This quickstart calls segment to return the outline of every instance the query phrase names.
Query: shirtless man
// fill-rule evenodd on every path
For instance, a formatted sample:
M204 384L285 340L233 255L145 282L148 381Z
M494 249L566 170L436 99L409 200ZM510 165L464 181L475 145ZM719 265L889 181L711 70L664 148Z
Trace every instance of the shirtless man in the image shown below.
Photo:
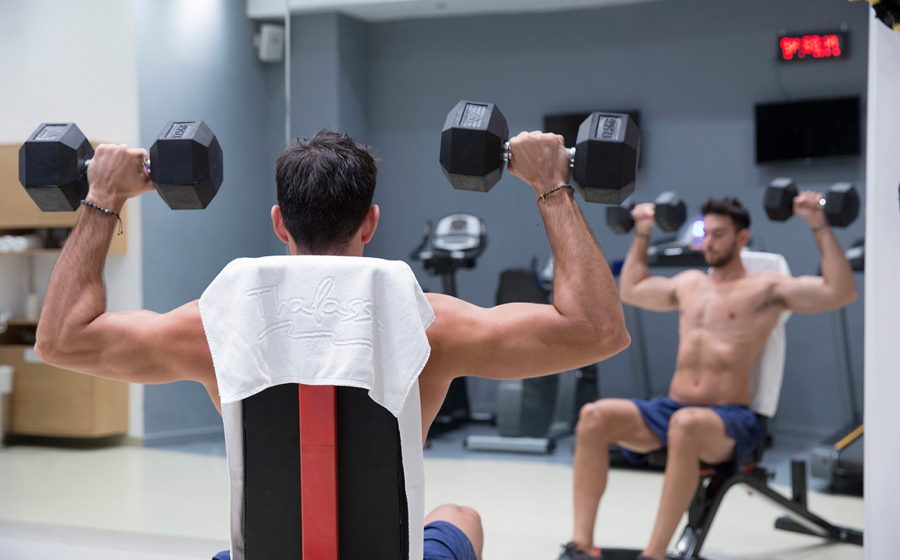
M646 253L654 220L654 205L641 203L633 211L636 233L620 275L622 301L652 311L678 311L680 342L668 397L650 400L603 399L582 407L578 423L574 471L574 528L572 541L565 545L560 559L584 560L601 556L600 548L594 548L594 527L609 468L608 447L613 441L626 450L626 458L638 460L641 454L668 447L663 489L653 533L640 558L663 560L667 546L698 485L700 461L730 469L758 446L765 434L750 408L749 378L751 370L781 312L818 313L842 307L855 299L856 293L851 269L821 210L819 193L803 192L794 199L794 213L809 223L821 254L822 276L790 277L771 272L752 274L745 270L739 255L749 238L750 216L735 198L710 199L703 207L704 225L703 254L710 271L686 270L671 278L650 276Z
M536 196L554 190L538 204L557 263L553 305L511 304L485 309L445 295L426 294L437 317L427 331L431 356L419 379L424 439L453 379L476 371L479 376L502 379L537 376L581 367L604 359L624 349L630 342L614 280L603 254L588 227L570 188L555 189L568 182L569 160L561 136L534 132L520 134L509 142L516 161L509 171L522 179ZM147 311L107 312L102 269L117 221L108 214L87 206L83 211L52 273L39 326L35 351L47 363L92 375L135 383L165 383L187 380L203 383L215 407L220 408L216 378L197 300L164 314ZM369 151L345 135L322 131L314 139L293 142L276 164L278 203L270 210L275 233L293 255L308 254L360 256L375 232L381 210L372 203L377 167ZM87 201L118 214L126 201L154 188L144 169L145 151L114 145L99 145L88 172L90 186ZM429 514L427 521L450 521L426 533L426 558L473 559L481 554L481 522L472 510L447 506Z

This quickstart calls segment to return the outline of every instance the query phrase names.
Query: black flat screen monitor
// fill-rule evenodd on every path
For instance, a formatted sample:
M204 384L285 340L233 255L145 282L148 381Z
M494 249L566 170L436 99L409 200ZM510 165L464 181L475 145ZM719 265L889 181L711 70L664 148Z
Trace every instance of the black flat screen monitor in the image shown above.
M844 97L790 102L766 103L757 104L755 110L756 148L756 163L791 160L803 160L839 156L856 156L860 154L860 102L858 97Z

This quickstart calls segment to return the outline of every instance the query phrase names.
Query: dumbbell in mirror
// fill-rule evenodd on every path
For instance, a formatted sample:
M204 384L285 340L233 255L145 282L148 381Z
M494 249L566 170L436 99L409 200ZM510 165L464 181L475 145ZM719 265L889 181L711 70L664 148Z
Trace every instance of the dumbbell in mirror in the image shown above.
M641 132L627 114L594 112L580 125L575 148L567 148L575 182L586 201L610 204L620 204L633 192ZM487 192L500 180L504 164L514 157L509 148L509 132L506 119L495 104L466 101L460 101L448 114L441 134L440 161L442 170L454 188Z
M828 223L833 227L845 227L852 223L858 217L860 202L858 194L853 183L834 183L820 200ZM799 192L795 182L789 178L777 178L770 183L764 194L764 206L767 216L774 221L785 221L793 216L793 201Z
M659 195L654 202L655 209L654 214L655 222L661 230L668 232L676 231L682 227L686 220L686 204L675 192L667 191ZM633 203L623 206L611 206L606 209L606 217L608 226L616 233L623 234L630 232L633 228L635 223L632 214L635 205Z
M160 195L171 209L205 209L217 193L223 179L223 162L221 148L216 137L203 121L176 121L168 123L150 149L150 157L145 166ZM88 192L87 170L94 153L92 146L80 129L73 123L45 123L40 125L19 150L19 181L42 211L75 211Z

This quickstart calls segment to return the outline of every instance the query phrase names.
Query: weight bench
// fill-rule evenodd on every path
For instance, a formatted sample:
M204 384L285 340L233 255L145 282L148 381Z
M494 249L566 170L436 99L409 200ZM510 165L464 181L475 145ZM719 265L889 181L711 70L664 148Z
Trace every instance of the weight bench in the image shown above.
M701 560L701 549L708 535L721 502L728 490L737 485L744 485L771 500L786 510L787 514L775 520L775 528L823 538L829 541L863 545L863 531L834 525L809 510L807 504L806 461L792 461L792 495L788 498L768 485L774 474L759 464L767 443L764 441L753 454L741 463L737 473L729 477L719 474L709 465L701 464L701 480L687 513L687 523L678 539L674 550L668 553L669 558L680 560ZM783 377L786 346L785 324L791 313L785 312L764 346L751 378L752 408L766 425L776 411ZM774 271L789 275L790 271L784 257L778 254L744 251L740 254L745 267L750 272ZM641 550L603 548L605 560L613 560L636 557ZM665 450L653 453L648 459L652 464L665 464Z
M409 559L410 526L397 420L385 409L370 399L364 389L349 387L307 386L287 384L271 387L223 411L230 428L228 442L232 505L231 551L233 560L268 560Z

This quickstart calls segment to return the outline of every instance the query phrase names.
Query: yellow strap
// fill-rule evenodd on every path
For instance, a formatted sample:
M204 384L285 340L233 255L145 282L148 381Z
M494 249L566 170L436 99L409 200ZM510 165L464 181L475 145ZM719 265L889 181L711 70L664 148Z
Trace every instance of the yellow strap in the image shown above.
M851 443L863 435L864 431L864 425L861 424L855 429L840 440L833 446L837 451L841 451Z

